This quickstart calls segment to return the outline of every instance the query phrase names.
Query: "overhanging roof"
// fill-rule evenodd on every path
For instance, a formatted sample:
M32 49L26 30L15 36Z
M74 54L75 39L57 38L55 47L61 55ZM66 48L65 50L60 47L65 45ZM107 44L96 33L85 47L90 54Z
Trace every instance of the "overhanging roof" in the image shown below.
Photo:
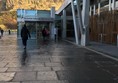
M71 0L65 0L61 7L60 6L59 10L56 11L56 14L58 14L64 9L71 3Z
M34 22L54 22L54 18L22 18L24 19L20 18L17 18L18 23L19 22L24 22L26 21L31 22L29 21Z
M102 6L106 5L110 2L108 0L90 0L90 5L94 5L95 3L97 6L100 1L101 5ZM58 14L62 12L71 2L71 0L65 0L61 7L60 6L59 10L56 11L56 14ZM118 0L115 0L117 1L118 1Z

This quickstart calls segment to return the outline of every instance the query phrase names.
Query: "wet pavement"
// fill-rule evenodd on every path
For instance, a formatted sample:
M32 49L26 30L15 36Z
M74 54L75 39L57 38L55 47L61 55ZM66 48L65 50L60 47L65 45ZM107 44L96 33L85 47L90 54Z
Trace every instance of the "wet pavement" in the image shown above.
M84 48L76 46L72 44L65 41L60 41L56 42L50 41L42 42L44 41L38 41L34 39L32 39L28 40L28 45L26 50L23 49L22 43L20 39L16 39L18 38L14 35L7 36L7 35L0 39L0 83L118 83L118 61L111 59L96 53L88 50Z

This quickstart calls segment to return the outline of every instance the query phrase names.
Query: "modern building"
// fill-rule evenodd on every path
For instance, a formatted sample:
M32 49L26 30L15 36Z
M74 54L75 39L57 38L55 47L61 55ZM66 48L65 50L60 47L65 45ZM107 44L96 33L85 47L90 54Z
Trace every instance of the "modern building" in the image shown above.
M18 12L18 30L19 34L18 35L20 34L21 26L23 22L26 22L31 28L30 27L33 36L34 34L34 38L38 38L39 33L40 31L43 26L47 26L49 29L51 34L50 35L51 38L54 39L54 35L53 32L55 25L60 31L60 37L64 39L68 39L72 40L78 45L86 46L87 45L92 41L97 42L115 45L118 46L118 25L117 20L118 16L117 11L118 5L118 1L116 0L65 0L59 10L55 11L55 10L54 6L50 11L34 10L25 10L19 9ZM35 25L35 29L34 27Z
M39 37L41 34L41 30L45 27L50 30L51 34L53 33L53 29L55 26L55 8L54 7L50 10L52 11L42 10L27 10L19 9L17 10L17 14L18 28L18 37L20 37L20 32L22 28L24 23L26 23L27 26L30 31L32 38L36 38L35 39L39 38ZM52 36L54 35L51 35L51 38L54 38Z

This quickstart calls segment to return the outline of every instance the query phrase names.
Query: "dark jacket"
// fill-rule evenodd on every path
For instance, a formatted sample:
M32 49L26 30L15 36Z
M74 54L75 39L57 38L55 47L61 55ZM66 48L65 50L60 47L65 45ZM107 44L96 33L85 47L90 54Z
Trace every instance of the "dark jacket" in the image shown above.
M21 35L22 39L28 39L28 36L31 37L29 31L25 25L21 30Z
M5 31L1 29L1 33L3 33Z
M42 31L42 35L45 36L46 36L46 30L44 28Z

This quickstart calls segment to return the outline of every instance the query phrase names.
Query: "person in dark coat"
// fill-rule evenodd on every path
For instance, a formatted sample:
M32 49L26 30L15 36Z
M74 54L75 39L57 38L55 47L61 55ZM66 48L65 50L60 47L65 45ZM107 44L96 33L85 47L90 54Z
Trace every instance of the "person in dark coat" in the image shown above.
M26 49L28 37L30 38L31 37L30 34L29 30L27 28L25 23L23 27L21 30L21 34L22 42L24 46L24 49Z
M1 36L3 36L4 31L5 30L1 29Z
M8 31L10 36L11 32L10 29Z
M42 31L43 41L47 40L46 39L47 34L46 33L46 28L44 27Z

